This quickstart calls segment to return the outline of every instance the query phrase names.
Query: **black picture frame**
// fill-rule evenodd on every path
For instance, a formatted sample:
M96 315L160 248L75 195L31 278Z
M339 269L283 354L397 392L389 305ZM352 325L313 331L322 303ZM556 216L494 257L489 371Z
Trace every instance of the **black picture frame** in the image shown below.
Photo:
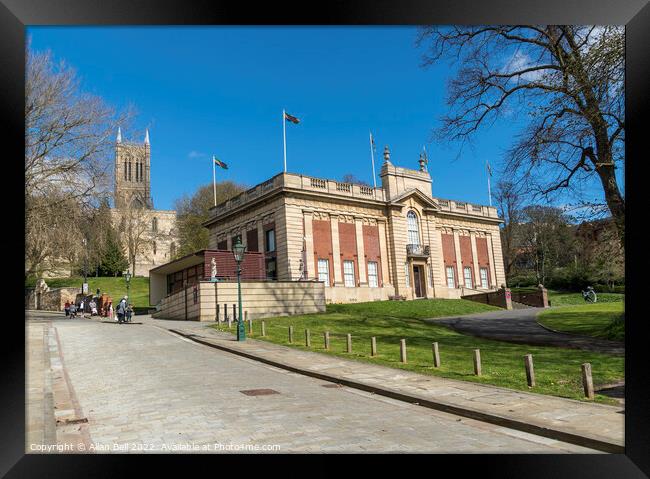
M11 275L21 264L20 251L24 251L23 231L24 217L9 198L21 198L21 178L24 174L18 160L24 153L24 79L25 25L165 25L248 24L271 25L380 24L384 25L425 24L533 24L626 24L626 143L625 192L627 205L626 252L626 381L625 454L565 455L486 455L419 457L372 455L359 457L369 466L382 467L387 459L407 473L453 474L454 478L474 467L482 477L573 478L579 477L600 478L646 477L650 472L650 413L646 345L643 322L649 320L642 310L644 273L650 263L644 247L648 243L643 234L649 201L643 194L649 162L645 139L648 134L643 121L648 115L650 76L650 6L646 0L551 0L541 1L493 0L482 2L467 0L428 1L424 0L329 2L317 5L307 2L280 5L275 2L261 3L254 7L247 2L192 0L0 0L0 92L3 123L1 127L5 134L2 169L5 221L10 218L3 235L6 288L4 301L11 306L3 309L2 354L3 387L1 392L2 442L0 449L0 472L8 477L111 476L135 472L132 457L112 455L32 455L24 452L25 414L24 324L21 289ZM295 466L279 465L287 456L240 457L219 457L220 469L226 462L249 473L254 466L289 474ZM338 474L335 456L312 456L320 465L304 472ZM173 455L174 459L182 461L202 459L216 464L210 456ZM168 457L146 456L167 467ZM410 463L416 458L420 464L419 473ZM140 464L153 462L137 456Z

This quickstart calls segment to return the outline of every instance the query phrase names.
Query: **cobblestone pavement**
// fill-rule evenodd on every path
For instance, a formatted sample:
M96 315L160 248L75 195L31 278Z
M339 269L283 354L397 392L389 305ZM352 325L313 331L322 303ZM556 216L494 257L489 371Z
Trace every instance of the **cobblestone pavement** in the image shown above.
M90 442L100 452L139 452L143 449L159 452L218 452L230 448L244 448L267 445L279 446L279 452L447 452L470 453L526 453L597 452L585 448L428 409L344 387L333 387L331 383L285 371L182 339L149 323L124 325L92 320L61 320L50 322L59 340L65 370L82 414L87 418ZM278 394L246 395L240 391L271 389ZM34 343L32 328L41 324L29 319L27 328ZM38 394L30 385L29 395ZM30 363L31 367L40 367L37 361Z
M528 308L526 309L503 310L453 317L455 316L437 318L425 320L434 324L443 324L459 332L485 338L523 344L572 348L602 353L620 355L624 355L624 343L552 331L543 327L537 323L537 315L545 308Z

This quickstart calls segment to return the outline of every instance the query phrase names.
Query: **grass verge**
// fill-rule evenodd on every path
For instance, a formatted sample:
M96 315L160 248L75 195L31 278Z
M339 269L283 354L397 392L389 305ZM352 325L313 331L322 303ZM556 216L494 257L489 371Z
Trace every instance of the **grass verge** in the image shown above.
M587 362L592 364L594 386L618 382L624 377L624 359L620 357L570 349L521 345L482 339L458 333L442 325L426 323L421 319L492 310L496 308L463 300L420 300L403 302L391 301L338 305L328 305L325 313L265 319L267 337L261 338L259 320L254 325L253 338L293 347L420 373L575 399L583 399L580 364ZM537 386L532 389L527 387L523 358L525 354L533 354ZM473 349L481 349L482 377L473 375ZM440 344L441 368L433 368L431 344L434 340ZM407 339L408 363L404 364L399 361L399 343L402 338ZM375 358L370 356L370 339L376 337L378 354ZM304 347L304 329L311 329L311 348ZM596 393L595 401L615 405L615 400ZM326 330L330 332L330 351L324 349L323 334ZM352 334L352 353L346 353L346 333ZM288 343L288 328L291 324L294 328L294 344ZM217 329L228 330L227 326L212 325Z
M625 335L623 302L598 303L592 304L585 304L573 306L565 306L541 312L537 318L540 323L554 330L604 339L623 341Z

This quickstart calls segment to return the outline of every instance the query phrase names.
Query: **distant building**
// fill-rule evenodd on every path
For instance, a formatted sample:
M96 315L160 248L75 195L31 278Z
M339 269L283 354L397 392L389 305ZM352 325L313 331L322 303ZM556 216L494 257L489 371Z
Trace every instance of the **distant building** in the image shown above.
M477 291L495 290L506 282L499 231L500 220L494 207L432 197L431 178L421 157L419 171L393 166L387 146L381 171L382 187L378 188L288 173L282 173L213 208L211 219L203 224L210 230L209 249L230 251L237 240L241 240L248 250L264 252L267 278L286 281L319 280L325 283L325 295L328 302L347 302L381 300L396 296L408 299L423 298L455 298Z
M115 153L115 172L114 207L111 212L127 255L129 250L129 243L138 250L135 270L130 273L140 276L149 276L149 270L169 261L175 256L178 243L176 224L176 210L155 210L151 193L151 184L150 180L151 158L149 133L147 129L143 144L123 141L120 128L118 130ZM128 237L128 231L132 232L132 239Z

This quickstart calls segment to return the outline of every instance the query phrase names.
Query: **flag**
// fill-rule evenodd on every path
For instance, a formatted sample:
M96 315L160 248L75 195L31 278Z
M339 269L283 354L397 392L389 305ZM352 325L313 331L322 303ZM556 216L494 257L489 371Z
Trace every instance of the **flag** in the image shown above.
M489 176L492 176L492 170L489 164L490 163L486 161L486 168Z
M299 118L293 116L285 112L284 114L286 120L291 122L295 124L297 124L300 122Z
M214 163L224 169L228 169L228 166L223 162L218 159L213 157L213 159Z

